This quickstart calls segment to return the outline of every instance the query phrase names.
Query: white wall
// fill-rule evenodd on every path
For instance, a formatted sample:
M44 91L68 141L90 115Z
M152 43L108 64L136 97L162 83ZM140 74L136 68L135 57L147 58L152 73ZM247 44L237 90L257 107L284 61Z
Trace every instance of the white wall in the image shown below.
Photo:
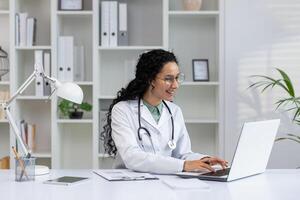
M275 118L280 117L282 121L278 135L283 135L288 132L300 135L300 126L296 126L291 123L286 113L274 112L275 108L274 102L280 97L284 96L284 93L278 90L262 94L257 90L247 89L251 80L248 76L258 74L277 76L277 73L274 68L278 67L285 70L290 76L296 86L296 94L300 95L300 0L226 0L225 7L225 105L225 158L231 160L242 124L245 121ZM290 141L275 142L268 168L294 168L300 165L300 144Z

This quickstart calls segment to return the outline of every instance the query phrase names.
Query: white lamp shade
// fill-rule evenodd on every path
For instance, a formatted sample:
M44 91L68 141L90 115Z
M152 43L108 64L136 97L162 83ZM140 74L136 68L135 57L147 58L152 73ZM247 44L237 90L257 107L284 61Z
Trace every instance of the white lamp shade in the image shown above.
M59 84L58 88L57 86L57 96L61 97L62 98L78 104L81 104L83 100L83 92L82 90L77 84L69 82L67 82L65 83Z

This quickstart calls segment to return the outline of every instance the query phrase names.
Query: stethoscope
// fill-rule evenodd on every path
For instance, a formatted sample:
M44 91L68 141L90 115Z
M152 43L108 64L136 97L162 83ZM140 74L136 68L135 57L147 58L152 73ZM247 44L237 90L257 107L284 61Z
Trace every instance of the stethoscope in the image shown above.
M140 103L141 99L139 97L138 104L138 117L139 127L137 131L138 138L144 150L144 148L143 143L141 135L141 131L144 130L144 132L148 137L150 141L154 154L156 153L151 136L151 135L147 128L141 126L141 114L140 109L141 105ZM170 109L166 103L165 101L162 101L166 107L171 117L172 129L172 133L171 138L168 142L168 145L170 149L174 150L176 148L176 144L174 140L174 121L171 110Z

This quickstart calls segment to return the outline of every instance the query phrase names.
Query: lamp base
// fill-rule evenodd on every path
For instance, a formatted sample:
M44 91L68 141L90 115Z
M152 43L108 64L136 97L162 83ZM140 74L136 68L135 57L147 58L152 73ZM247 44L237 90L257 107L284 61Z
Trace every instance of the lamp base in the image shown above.
M47 166L39 165L35 165L35 176L39 176L49 174L50 172L49 168Z

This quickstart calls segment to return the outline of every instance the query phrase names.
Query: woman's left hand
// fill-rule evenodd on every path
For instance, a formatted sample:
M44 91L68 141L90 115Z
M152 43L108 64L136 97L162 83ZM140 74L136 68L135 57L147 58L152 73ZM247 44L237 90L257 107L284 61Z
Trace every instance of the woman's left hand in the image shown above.
M221 165L221 166L224 170L227 166L228 168L228 161L221 159L217 157L205 157L201 159L200 160L202 161L210 165L210 166L218 164Z

